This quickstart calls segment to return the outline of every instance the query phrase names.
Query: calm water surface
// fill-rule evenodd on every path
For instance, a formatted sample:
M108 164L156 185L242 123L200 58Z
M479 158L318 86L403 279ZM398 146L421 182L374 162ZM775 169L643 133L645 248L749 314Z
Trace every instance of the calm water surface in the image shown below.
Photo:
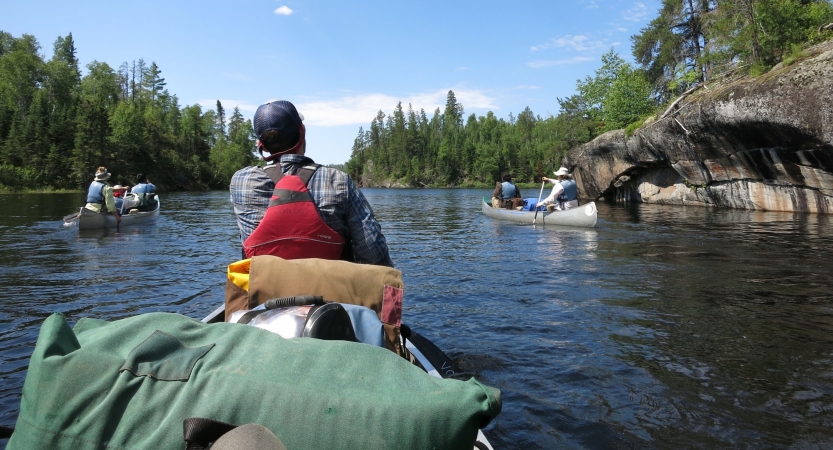
M503 392L503 412L485 431L497 449L562 448L612 449L622 448L833 448L833 228L830 217L685 207L599 205L599 224L591 230L519 225L486 218L479 211L483 190L366 190L406 284L404 321L436 342L468 372ZM0 425L14 425L29 357L42 321L52 312L62 312L73 322L82 317L116 319L151 311L167 311L200 318L222 302L226 264L239 258L238 234L226 192L164 194L161 215L155 225L86 232L61 227L59 219L83 201L83 194L0 195L0 299L5 313L0 317Z

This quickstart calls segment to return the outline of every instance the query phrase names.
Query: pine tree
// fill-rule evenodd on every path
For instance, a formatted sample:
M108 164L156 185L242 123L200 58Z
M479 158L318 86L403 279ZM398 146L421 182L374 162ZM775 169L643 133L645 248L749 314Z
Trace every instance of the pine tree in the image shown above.
M166 85L165 79L161 77L161 70L154 61L148 68L142 68L142 88L149 94L150 98L151 107L154 106L158 96L164 89ZM143 59L139 61L143 64Z
M82 79L79 91L79 98L76 133L74 137L74 148L72 152L70 186L80 188L89 182L88 175L92 167L100 165L109 145L109 137L112 132L110 121L110 116L116 105L120 100L121 92L118 75L105 63L94 61L87 65L88 74Z
M216 105L216 118L218 130L220 135L225 136L226 130L226 125L225 112L220 100L217 100ZM218 138L219 141L219 135Z

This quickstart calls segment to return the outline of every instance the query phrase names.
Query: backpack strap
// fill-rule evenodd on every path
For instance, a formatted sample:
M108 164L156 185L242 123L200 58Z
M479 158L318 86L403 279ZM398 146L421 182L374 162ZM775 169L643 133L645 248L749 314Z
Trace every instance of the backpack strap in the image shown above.
M274 165L265 166L264 171L274 183L276 186L281 179L282 179L284 175L281 169L279 164Z
M215 420L204 418L188 418L183 421L183 437L186 444L186 450L201 450L208 449L210 445L218 439L224 434L238 426Z

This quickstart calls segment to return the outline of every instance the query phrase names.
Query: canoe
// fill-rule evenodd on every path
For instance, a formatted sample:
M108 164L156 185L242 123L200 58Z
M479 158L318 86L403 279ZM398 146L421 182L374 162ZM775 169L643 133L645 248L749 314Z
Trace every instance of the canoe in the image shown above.
M579 227L595 227L597 220L597 209L594 202L587 203L571 209L563 211L554 211L550 212L542 211L537 211L537 219L535 216L535 211L520 211L496 208L492 208L490 199L482 197L482 210L485 215L492 218L512 221L521 223L532 224L534 219L536 224L547 225L555 225Z
M439 378L452 378L467 374L460 370L453 360L428 339L409 329L410 336L405 339L406 346L411 353L416 357L429 375ZM201 320L204 323L216 323L225 321L225 305L221 305ZM478 430L478 434L476 440L474 450L494 450L482 430Z
M121 227L146 223L151 221L158 217L161 206L161 202L156 195L156 208L151 211L139 211L135 210L121 215L122 219L120 225L112 214L95 213L83 207L77 213L71 214L63 218L64 226L77 226L80 230L109 228L116 227L117 225Z

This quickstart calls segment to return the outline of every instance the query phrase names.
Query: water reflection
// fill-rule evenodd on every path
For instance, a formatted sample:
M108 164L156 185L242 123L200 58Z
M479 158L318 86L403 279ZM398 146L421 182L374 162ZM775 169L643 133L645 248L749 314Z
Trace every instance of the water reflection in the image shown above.
M833 445L833 316L833 282L828 271L833 239L829 217L688 207L599 205L599 221L595 229L523 225L484 217L479 210L484 190L417 190L364 189L384 230L397 268L403 271L406 288L404 321L432 338L474 376L504 392L504 411L487 431L497 448L815 448ZM166 194L160 218L153 225L81 232L61 227L59 220L83 199L70 196L0 196L0 207L13 213L0 220L0 270L0 300L8 313L0 318L0 423L13 424L27 362L41 321L52 312L63 312L72 321L84 316L115 319L143 312L168 310L199 318L222 301L225 266L239 257L239 236L225 192Z

